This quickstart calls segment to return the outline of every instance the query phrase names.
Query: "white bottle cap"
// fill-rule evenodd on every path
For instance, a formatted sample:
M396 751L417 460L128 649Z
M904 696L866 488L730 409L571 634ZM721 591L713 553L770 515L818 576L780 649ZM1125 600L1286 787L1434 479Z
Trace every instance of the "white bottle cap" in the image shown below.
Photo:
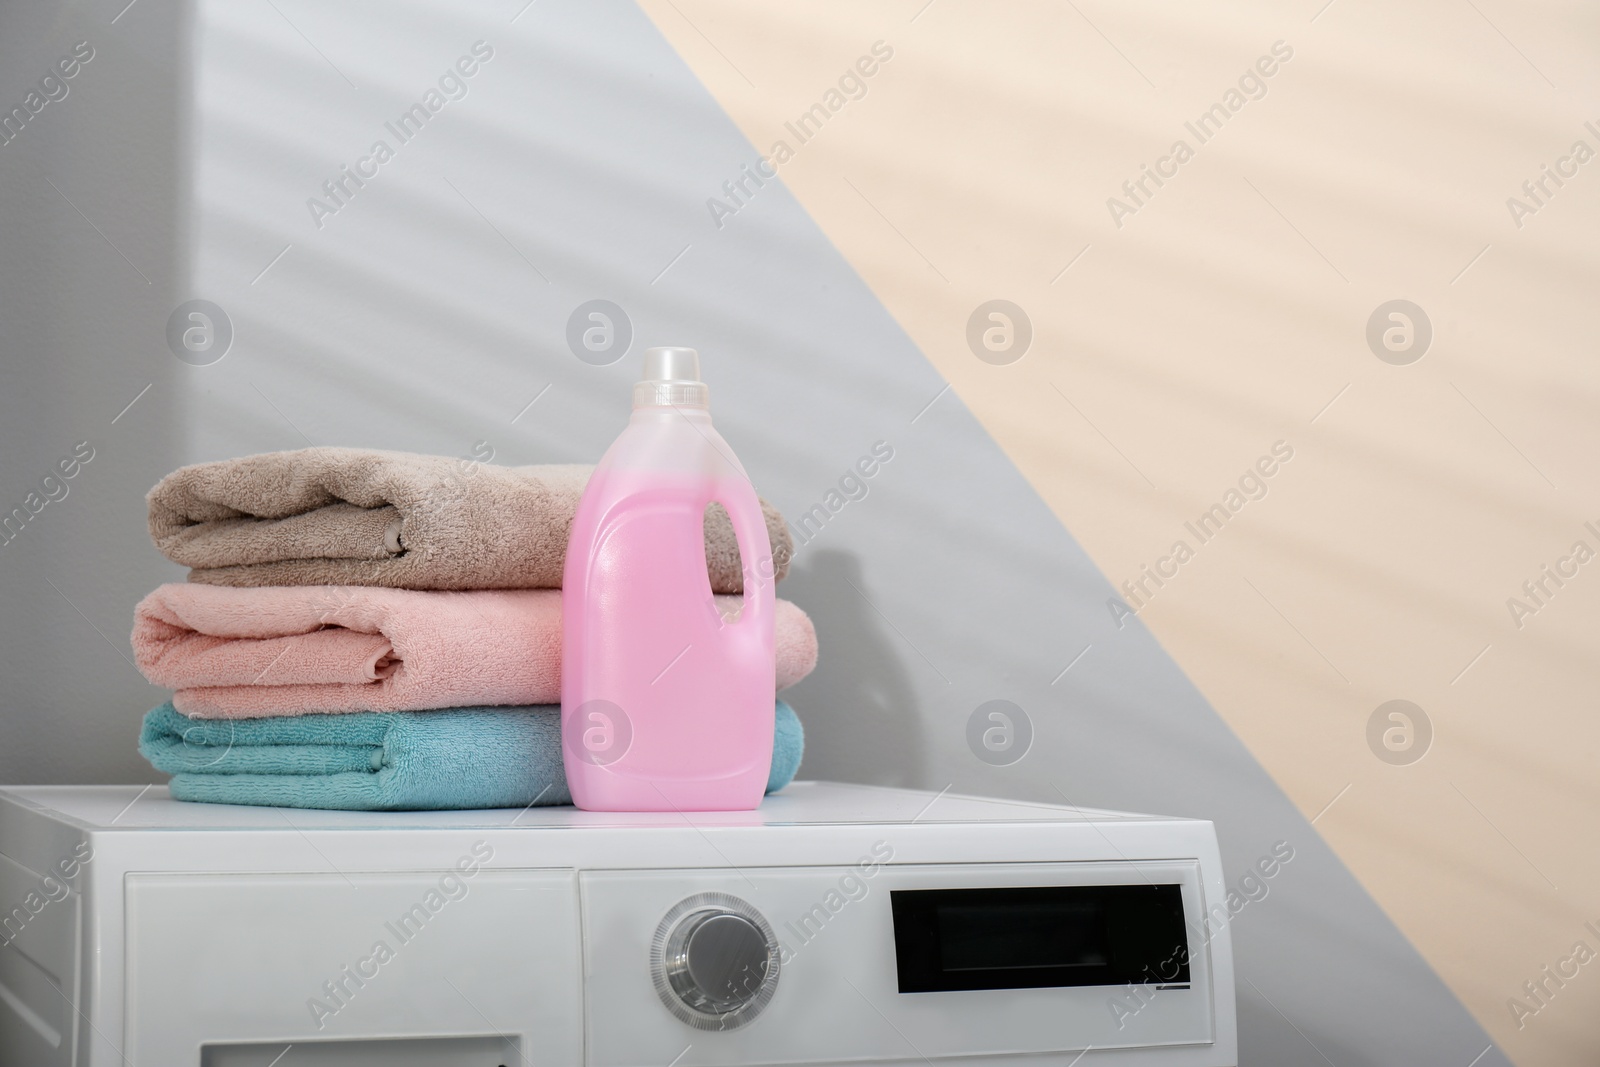
M634 386L633 407L662 406L708 408L709 388L700 380L699 359L695 348L665 346L648 348L645 353L642 379Z
M650 381L700 381L698 353L695 349L683 347L655 347L646 349L642 379Z

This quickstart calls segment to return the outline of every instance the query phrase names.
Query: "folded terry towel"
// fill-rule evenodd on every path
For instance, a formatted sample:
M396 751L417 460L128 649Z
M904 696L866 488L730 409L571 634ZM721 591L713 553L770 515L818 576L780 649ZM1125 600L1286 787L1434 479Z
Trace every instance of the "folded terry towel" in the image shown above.
M187 719L168 702L145 715L139 750L157 770L174 775L169 788L176 799L213 803L355 810L422 810L513 807L571 803L563 772L559 707L455 708L432 711L254 718L225 721ZM803 730L793 710L781 700L776 705L775 745L767 793L783 788L795 776L803 751Z
M417 589L559 588L572 519L592 467L556 465L505 467L445 457L353 448L317 447L269 453L183 467L162 479L147 495L149 531L161 553L190 569L190 581L229 586L352 584ZM743 587L737 546L726 511L715 505L708 513L705 528L709 569L714 593L739 593ZM763 502L777 577L785 575L793 542L777 509Z
M138 667L153 684L175 689L176 710L191 716L226 718L332 712L423 710L468 705L519 705L560 703L561 592L557 590L426 592L357 586L276 587L244 589L170 582L151 593L137 606L132 641ZM817 652L815 630L802 609L780 598L775 609L777 689L794 684L814 669ZM738 606L741 597L718 597L719 608L727 615Z

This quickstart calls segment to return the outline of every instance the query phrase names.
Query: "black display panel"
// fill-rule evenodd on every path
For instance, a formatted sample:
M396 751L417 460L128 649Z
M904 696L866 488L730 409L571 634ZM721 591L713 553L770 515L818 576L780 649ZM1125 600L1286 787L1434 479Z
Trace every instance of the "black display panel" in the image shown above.
M1139 884L890 891L900 993L1132 984L1187 987L1191 980L1180 884Z

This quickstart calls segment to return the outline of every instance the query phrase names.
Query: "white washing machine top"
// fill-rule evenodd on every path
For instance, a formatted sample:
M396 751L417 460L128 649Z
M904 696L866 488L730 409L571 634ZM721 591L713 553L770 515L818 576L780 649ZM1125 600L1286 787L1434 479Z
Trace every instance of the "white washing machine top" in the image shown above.
M567 807L457 812L356 813L173 802L162 787L15 787L0 793L0 1062L33 1066L430 1064L493 1067L515 1063L623 1065L1065 1063L1226 1067L1236 1063L1232 955L1226 927L1211 928L1207 913L1225 894L1213 828L1203 821L858 785L798 781L751 813L591 813Z
M528 807L508 818L512 809L406 812L355 812L189 803L170 799L165 786L0 786L0 795L95 830L284 830L287 821L308 829L378 830L499 828L509 824L522 828L619 828L705 826L771 826L916 823L931 824L962 823L1110 821L1171 822L1172 818L1054 804L831 782L795 781L751 812L669 813L586 812L570 806Z

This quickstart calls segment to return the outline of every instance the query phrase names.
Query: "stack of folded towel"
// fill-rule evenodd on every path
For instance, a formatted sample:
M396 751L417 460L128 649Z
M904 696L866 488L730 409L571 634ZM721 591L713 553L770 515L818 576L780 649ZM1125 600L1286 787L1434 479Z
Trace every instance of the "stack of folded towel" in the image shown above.
M137 665L152 683L176 690L174 697L145 716L139 751L159 770L170 774L173 797L206 802L371 810L477 808L569 803L560 746L561 578L570 525L590 469L577 466L471 467L453 458L343 448L313 448L184 467L163 479L148 495L150 532L166 557L190 568L189 582L160 586L137 606L132 639ZM777 689L796 683L816 665L816 636L803 610L780 599L775 613ZM725 611L735 610L743 585L737 545L726 513L713 506L705 526L708 573ZM788 783L798 768L804 738L797 716L780 700L769 792ZM783 518L763 503L780 580L792 545Z

